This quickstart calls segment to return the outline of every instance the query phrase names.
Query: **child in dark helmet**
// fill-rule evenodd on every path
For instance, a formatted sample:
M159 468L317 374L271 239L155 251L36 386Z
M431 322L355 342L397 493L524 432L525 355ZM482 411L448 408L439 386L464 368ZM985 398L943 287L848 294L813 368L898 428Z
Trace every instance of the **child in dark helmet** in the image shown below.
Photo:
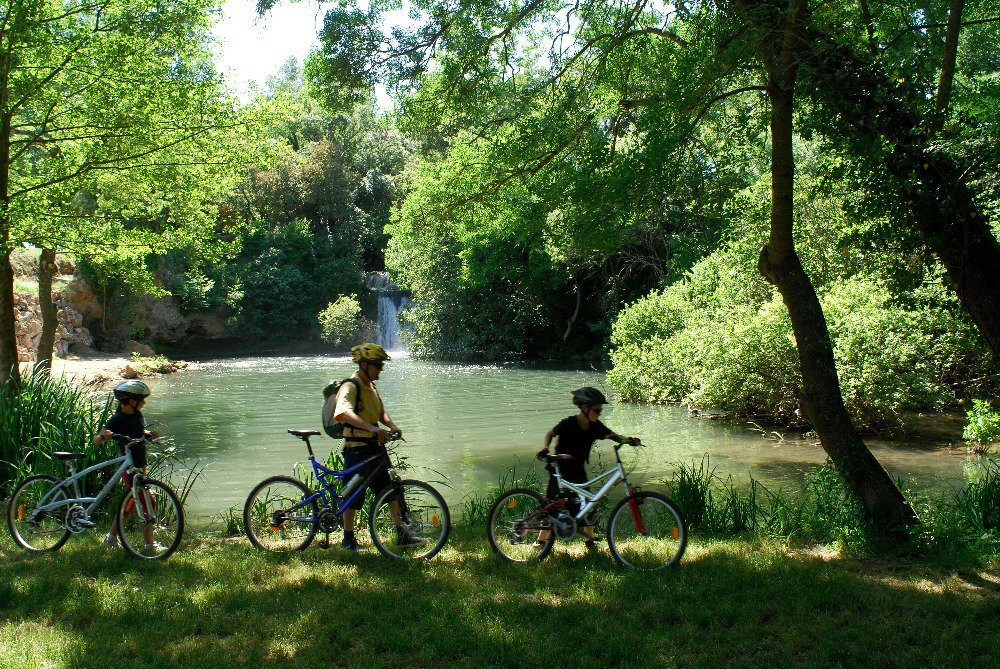
M613 432L599 420L604 405L608 404L607 397L594 387L584 387L572 392L573 403L581 409L578 414L567 417L546 433L544 440L544 448L535 456L541 460L549 451L549 447L553 438L557 438L556 453L570 455L573 459L560 461L559 466L562 478L571 483L582 483L588 480L585 465L588 461L593 444L598 439L613 439L624 442L627 438ZM581 529L587 548L595 548L592 520L588 518L588 524ZM554 473L550 470L550 476L546 496L550 500L555 499L560 493ZM548 532L544 531L539 534L538 542L544 543L548 537ZM578 513L579 507L573 503L571 513Z
M148 438L157 438L156 432L147 430L147 425L141 411L151 391L144 382L137 380L128 380L115 387L113 393L118 402L117 410L108 420L103 430L94 437L93 443L101 444L119 435L133 439ZM104 539L105 546L118 547L118 519L116 514L110 533ZM143 526L147 549L158 548L154 545L152 524ZM122 477L126 490L131 490L132 476L126 472ZM125 444L119 444L119 455L125 455ZM143 467L144 474L147 467Z

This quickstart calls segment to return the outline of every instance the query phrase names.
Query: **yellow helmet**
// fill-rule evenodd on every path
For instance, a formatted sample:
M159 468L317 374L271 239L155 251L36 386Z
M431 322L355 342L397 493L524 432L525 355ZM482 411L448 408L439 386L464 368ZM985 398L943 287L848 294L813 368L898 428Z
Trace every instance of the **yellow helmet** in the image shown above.
M359 363L363 361L372 362L386 361L391 359L382 346L374 343L366 343L355 346L351 349L351 355L354 362Z

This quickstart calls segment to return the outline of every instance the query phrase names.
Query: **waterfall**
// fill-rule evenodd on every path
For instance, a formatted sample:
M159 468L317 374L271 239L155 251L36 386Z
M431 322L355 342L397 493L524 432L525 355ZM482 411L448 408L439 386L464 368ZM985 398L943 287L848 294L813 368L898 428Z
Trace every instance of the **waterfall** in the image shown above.
M400 336L401 328L398 318L399 313L410 303L409 295L390 281L385 272L369 272L366 278L366 288L377 297L376 316L376 342L388 351L406 351L406 345Z
M379 294L377 308L377 343L388 351L402 351L406 350L405 344L400 337L400 325L398 321L398 314L409 302L409 298L402 294Z

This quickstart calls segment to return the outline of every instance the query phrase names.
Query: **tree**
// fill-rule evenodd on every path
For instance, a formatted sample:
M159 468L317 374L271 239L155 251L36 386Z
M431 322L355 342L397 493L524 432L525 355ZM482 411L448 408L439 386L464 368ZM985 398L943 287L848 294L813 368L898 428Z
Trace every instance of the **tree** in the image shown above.
M493 143L493 174L468 201L477 202L516 178L533 178L556 169L569 150L592 132L650 142L659 133L680 145L696 139L699 124L719 101L764 90L770 103L772 194L771 238L760 259L759 268L777 287L789 310L798 345L803 378L802 403L823 444L863 506L874 528L882 535L899 537L898 529L913 521L913 515L895 485L864 445L844 408L824 316L811 284L795 254L792 206L794 187L792 147L795 88L803 44L811 45L813 17L805 0L744 2L720 5L683 3L658 9L642 1L614 6L599 2L477 2L455 7L430 0L416 4L424 20L418 28L386 35L379 30L379 4L365 10L345 4L328 12L322 37L331 72L344 74L341 80L362 84L391 77L401 89L417 91L404 99L404 108L425 118L471 125L471 132ZM671 126L638 130L636 110L658 106L671 110L676 120Z
M51 251L61 244L126 252L143 248L153 236L205 236L194 229L214 219L209 205L216 173L208 168L229 164L232 156L220 157L218 131L238 124L222 92L205 46L213 2L186 0L166 4L152 0L103 0L83 1L25 0L9 3L0 17L0 381L19 380L13 318L13 275L9 257L12 250L29 239ZM73 206L80 194L97 200L83 212ZM132 238L137 221L150 220L146 237Z

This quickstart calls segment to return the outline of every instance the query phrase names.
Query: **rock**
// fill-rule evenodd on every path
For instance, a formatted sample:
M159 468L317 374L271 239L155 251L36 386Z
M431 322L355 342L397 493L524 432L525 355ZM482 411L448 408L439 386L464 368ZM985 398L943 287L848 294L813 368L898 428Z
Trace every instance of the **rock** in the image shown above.
M155 350L147 344L131 340L126 342L125 349L129 354L137 354L143 357L151 357L156 355Z
M140 375L138 371L137 371L129 364L121 371L121 376L126 379L137 379Z

